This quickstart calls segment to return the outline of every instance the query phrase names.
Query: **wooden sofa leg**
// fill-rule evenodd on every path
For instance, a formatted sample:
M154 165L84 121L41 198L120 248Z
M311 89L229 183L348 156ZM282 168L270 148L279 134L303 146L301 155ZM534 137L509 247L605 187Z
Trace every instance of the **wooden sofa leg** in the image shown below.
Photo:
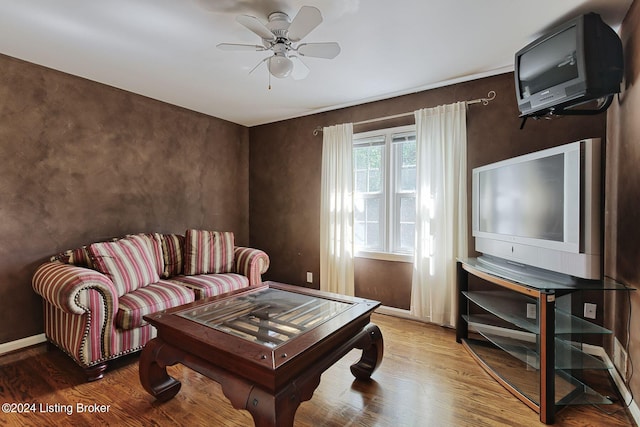
M96 365L85 369L85 372L87 379L88 382L95 381L103 378L104 374L104 372L107 368L108 364L107 363L103 363L103 364Z

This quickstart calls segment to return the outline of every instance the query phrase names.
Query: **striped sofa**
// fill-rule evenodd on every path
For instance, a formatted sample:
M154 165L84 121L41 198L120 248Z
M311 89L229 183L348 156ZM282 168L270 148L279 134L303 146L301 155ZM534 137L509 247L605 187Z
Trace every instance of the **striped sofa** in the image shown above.
M198 230L187 230L185 235L152 233L131 235L105 242L99 242L53 256L50 260L37 268L32 281L33 289L43 298L45 334L48 340L66 353L83 368L89 381L102 378L108 361L139 350L156 334L156 330L143 319L144 315L252 285L262 283L261 275L269 268L269 257L265 252L252 248L235 246L233 233Z

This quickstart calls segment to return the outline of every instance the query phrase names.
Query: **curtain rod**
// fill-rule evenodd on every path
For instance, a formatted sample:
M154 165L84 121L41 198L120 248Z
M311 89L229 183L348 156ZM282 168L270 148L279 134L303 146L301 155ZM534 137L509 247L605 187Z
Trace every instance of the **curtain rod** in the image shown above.
M356 125L366 124L398 118L406 117L414 115L414 112L403 113L394 115L376 118L361 121L353 123L354 127ZM488 92L487 97L466 101L466 105L481 103L486 106L488 103L496 98L496 92L492 90ZM323 127L317 126L313 131L313 135L317 136L319 132L323 132Z

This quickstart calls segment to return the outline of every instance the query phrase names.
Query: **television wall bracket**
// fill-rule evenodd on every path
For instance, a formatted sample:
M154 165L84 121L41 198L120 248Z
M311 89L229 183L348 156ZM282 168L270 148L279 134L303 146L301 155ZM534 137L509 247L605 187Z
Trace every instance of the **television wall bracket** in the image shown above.
M523 129L528 118L531 117L537 120L544 117L560 116L579 115L597 115L607 110L610 106L613 100L614 95L611 94L606 97L598 108L592 109L577 109L563 108L559 109L553 108L546 110L542 113L533 114L524 116L521 115L522 121L519 129Z

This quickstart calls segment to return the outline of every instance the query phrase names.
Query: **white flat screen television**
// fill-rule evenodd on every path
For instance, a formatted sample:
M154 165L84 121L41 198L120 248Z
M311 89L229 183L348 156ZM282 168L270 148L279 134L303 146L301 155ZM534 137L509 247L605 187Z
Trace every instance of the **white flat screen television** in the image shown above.
M472 233L475 239L475 250L521 269L529 267L586 279L602 279L601 235L602 231L601 218L602 183L601 178L601 139L586 139L580 141L516 157L473 169L472 174Z

